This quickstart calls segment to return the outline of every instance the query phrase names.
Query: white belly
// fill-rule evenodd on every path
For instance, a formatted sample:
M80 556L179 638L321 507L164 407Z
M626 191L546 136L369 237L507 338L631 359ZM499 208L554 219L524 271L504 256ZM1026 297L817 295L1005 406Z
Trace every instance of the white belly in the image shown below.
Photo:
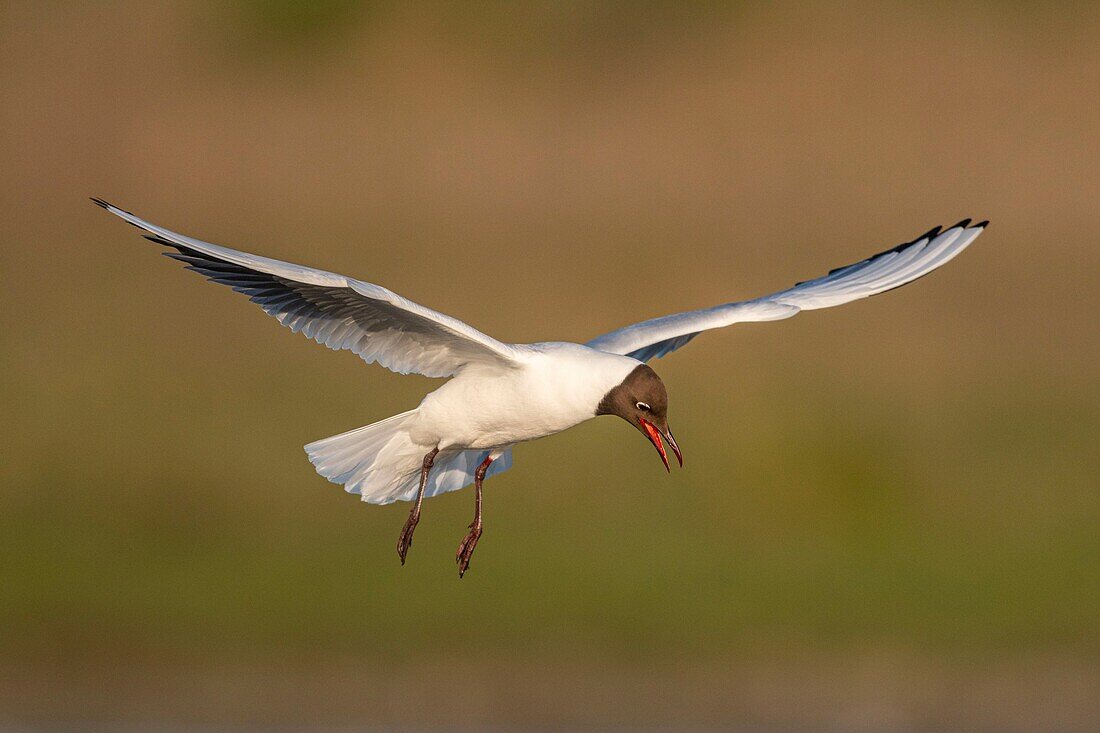
M418 418L409 435L416 443L427 446L485 449L510 445L556 433L592 418L602 397L640 363L627 357L606 354L575 344L535 344L530 346L522 367L505 372L465 371L426 397L418 408Z

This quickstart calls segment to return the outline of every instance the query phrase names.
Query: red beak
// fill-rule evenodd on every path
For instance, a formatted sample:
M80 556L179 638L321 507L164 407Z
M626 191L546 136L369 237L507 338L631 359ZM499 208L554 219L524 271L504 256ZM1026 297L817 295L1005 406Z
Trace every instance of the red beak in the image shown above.
M680 467L683 467L683 459L681 451L677 443L670 430L666 430L665 436L678 461Z
M651 442L654 446L659 454L666 470L670 472L670 468L665 449L662 440L660 431L651 423L644 419L640 419L640 422ZM679 449L669 433L670 446L672 446L682 467L682 458Z

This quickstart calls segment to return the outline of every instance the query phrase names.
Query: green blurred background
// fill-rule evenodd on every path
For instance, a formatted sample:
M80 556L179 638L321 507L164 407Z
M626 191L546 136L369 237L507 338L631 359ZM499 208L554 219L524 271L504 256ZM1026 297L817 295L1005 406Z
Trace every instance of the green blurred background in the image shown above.
M1095 3L385 3L253 1L0 4L0 299L6 319L0 334L0 726L145 725L422 729L742 728L776 730L1100 729L1100 406L1096 279L1100 262L1100 7ZM470 491L429 501L406 568L393 551L408 506L367 507L313 473L301 445L411 408L438 381L395 375L291 335L235 293L203 283L86 200L93 194L194 236L375 281L509 341L583 340L633 320L770 292L966 216L993 220L988 233L942 272L884 297L779 323L736 326L653 364L668 384L687 467L667 477L649 446L618 421L602 420L516 450L514 468L486 485L486 530L469 575L459 582L452 557L473 510Z

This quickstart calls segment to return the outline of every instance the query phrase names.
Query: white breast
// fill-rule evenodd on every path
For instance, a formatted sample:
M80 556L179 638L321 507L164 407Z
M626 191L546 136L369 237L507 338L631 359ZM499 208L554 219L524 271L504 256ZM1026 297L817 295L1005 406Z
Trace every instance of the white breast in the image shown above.
M640 363L632 358L600 352L578 344L562 343L525 345L521 368L505 372L474 369L464 371L424 399L419 409L419 418L412 432L413 439L419 444L479 449L509 445L559 432L594 417L596 408L603 396L622 381Z

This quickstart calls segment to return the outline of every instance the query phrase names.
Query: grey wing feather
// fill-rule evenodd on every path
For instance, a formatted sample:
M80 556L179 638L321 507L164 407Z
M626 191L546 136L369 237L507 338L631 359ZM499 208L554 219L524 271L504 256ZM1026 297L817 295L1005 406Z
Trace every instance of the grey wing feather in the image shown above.
M490 337L462 322L415 303L385 288L337 274L258 256L203 242L151 224L126 211L98 199L92 201L148 233L145 238L177 250L166 255L185 263L187 268L243 294L284 325L334 350L350 350L368 363L376 362L398 373L417 373L432 377L448 377L470 363L513 368L515 348Z
M891 290L916 280L948 262L964 249L984 230L988 222L971 225L968 219L945 230L937 227L916 238L854 264L835 269L823 277L798 283L792 288L759 298L661 317L636 324L605 334L589 342L588 346L607 352L626 355L644 361L662 356L683 346L703 331L743 322L777 320L793 316L800 311L831 307Z

